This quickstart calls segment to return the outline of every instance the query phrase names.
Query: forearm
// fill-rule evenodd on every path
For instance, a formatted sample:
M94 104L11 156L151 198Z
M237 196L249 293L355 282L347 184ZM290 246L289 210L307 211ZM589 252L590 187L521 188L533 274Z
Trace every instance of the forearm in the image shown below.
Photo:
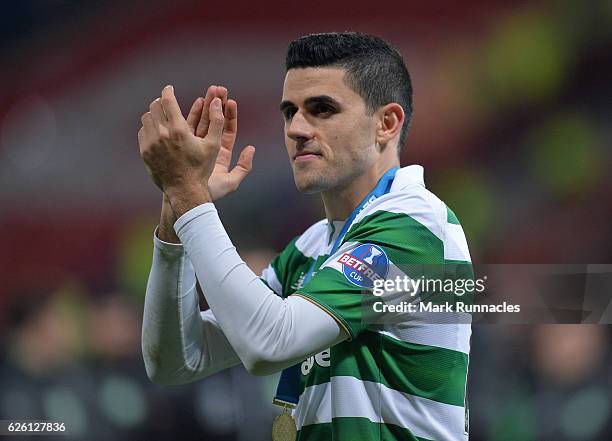
M238 358L217 324L211 312L200 314L195 284L195 274L182 246L164 243L155 237L154 244L153 262L146 292L142 333L142 350L148 376L156 383L167 384L179 384L197 380L239 362Z
M235 351L249 371L256 374L268 374L282 369L302 360L306 357L346 339L348 335L342 331L333 318L317 306L298 296L284 300L272 292L246 265L240 258L225 231L212 204L205 204L197 207L178 219L175 228L200 279L209 304L217 320Z

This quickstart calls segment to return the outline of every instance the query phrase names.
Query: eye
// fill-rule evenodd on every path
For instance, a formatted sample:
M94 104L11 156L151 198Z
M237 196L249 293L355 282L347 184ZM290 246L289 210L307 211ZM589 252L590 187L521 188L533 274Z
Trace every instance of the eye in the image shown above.
M330 104L321 103L317 103L312 110L312 114L322 117L326 117L331 116L334 112L335 114L335 108L329 105Z
M294 107L287 107L282 111L284 119L286 120L290 120L294 115L295 114L297 109Z

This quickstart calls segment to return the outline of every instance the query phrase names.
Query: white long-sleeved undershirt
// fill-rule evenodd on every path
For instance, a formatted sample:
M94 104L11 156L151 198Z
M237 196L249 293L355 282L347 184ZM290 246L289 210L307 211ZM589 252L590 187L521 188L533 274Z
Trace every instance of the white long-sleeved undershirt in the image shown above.
M182 244L168 244L154 237L154 255L146 292L142 336L142 347L147 373L153 381L163 384L179 384L194 381L241 362L252 374L265 375L279 371L348 338L347 334L327 312L302 297L293 296L283 299L270 290L243 262L224 229L213 204L209 203L194 208L179 218L174 226ZM196 273L211 310L200 312L196 286Z

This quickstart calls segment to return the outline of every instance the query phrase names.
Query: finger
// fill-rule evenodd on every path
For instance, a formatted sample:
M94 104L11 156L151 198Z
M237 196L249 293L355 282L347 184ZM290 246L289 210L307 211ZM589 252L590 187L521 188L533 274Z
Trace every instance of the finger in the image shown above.
M194 102L189 112L187 119L187 123L191 131L195 133L196 129L202 110L202 105L205 99L198 97Z
M149 137L153 135L157 132L153 118L150 111L146 113L141 116L141 121L143 125L144 133L145 137Z
M216 96L211 103L209 112L210 116L210 121L208 131L206 138L215 148L219 148L223 131L224 122L224 118L222 110L222 101Z
M252 165L255 152L255 146L246 146L242 151L240 155L237 163L235 167L231 170L230 175L230 180L234 189L238 188L240 184L246 177L252 169Z
M236 101L230 99L225 106L224 117L225 115L223 134L222 142L222 146L227 148L231 151L235 142L237 134L237 105Z
M145 144L146 140L146 135L144 127L141 127L138 132L138 139L139 147L142 151L142 146Z
M162 90L161 103L164 112L169 122L173 124L178 124L182 121L184 121L179 105L174 94L174 90L172 85L168 85Z
M149 141L155 137L157 132L150 111L141 116L142 127L140 129L138 133L138 137L139 151L142 158L144 153L148 149L149 145Z
M158 126L159 125L164 125L168 122L165 114L162 108L160 98L156 98L150 105L149 108L153 121L154 125Z
M218 97L221 99L223 107L224 109L227 102L228 96L228 90L226 87L222 86L217 86L216 95Z
M203 137L207 135L210 120L209 119L209 113L210 105L212 101L216 94L216 86L210 86L207 91L206 95L204 99L202 112L201 115L200 120L196 129L196 136Z

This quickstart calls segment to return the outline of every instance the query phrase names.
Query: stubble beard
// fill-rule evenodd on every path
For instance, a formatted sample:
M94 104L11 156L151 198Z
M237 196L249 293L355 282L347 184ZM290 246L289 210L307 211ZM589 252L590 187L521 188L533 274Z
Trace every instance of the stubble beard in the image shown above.
M355 170L351 173L346 173L349 171L346 167L338 166L339 167L330 168L323 170L305 170L294 172L294 180L298 191L305 194L313 194L337 190L341 190L351 183L354 178Z
M313 194L322 192L334 187L336 183L333 176L328 176L318 171L317 172L311 171L300 171L298 172L294 172L294 179L297 190L302 193L307 194Z

